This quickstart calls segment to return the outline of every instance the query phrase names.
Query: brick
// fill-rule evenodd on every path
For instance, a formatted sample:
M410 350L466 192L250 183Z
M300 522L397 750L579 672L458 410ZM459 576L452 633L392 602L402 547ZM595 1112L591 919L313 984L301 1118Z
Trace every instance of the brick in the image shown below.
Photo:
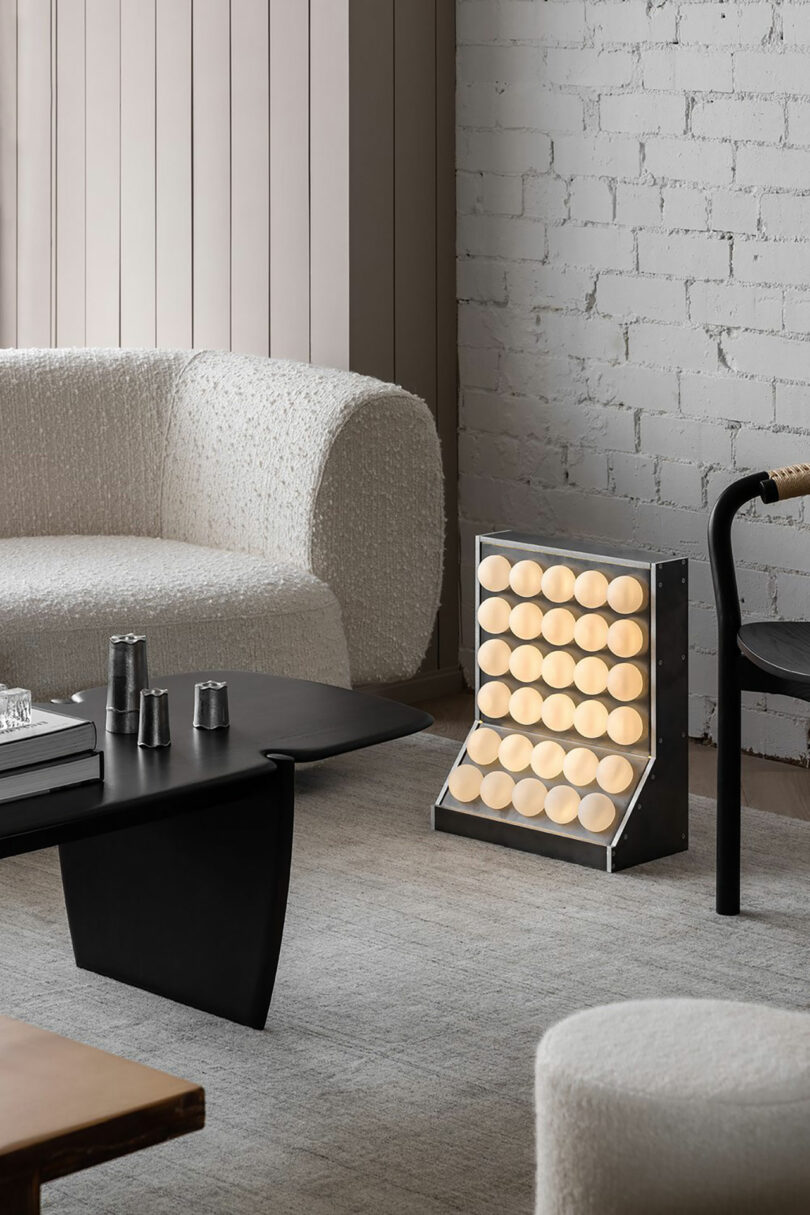
M549 255L551 259L573 265L592 266L597 269L631 270L634 264L634 250L632 233L615 225L595 227L570 224L550 228L548 233Z
M508 351L503 355L501 387L508 392L554 400L570 399L571 387L571 363L567 356L550 356L536 352L522 352Z
M739 468L746 469L775 468L803 461L810 456L810 437L787 431L762 430L743 427L738 434L736 442L736 463Z
M494 113L498 124L506 128L535 128L539 125L548 133L581 131L583 127L583 103L581 98L573 94L551 91L534 82L510 82L502 92L495 91Z
M599 312L607 315L629 319L642 318L669 321L686 320L686 296L684 283L662 278L608 274L600 274L597 284L596 305Z
M736 46L763 43L770 35L773 22L773 6L769 3L709 3L704 1L700 3L682 5L680 12L679 37L681 44L696 43L706 45L721 45Z
M605 452L578 447L569 447L568 454L567 468L569 476L569 484L581 489L595 491L604 491L608 489L608 458Z
M457 292L459 300L475 300L499 303L507 302L506 273L503 262L480 259L461 258L457 264Z
M460 132L457 145L457 167L463 170L500 173L544 172L549 168L551 157L551 141L548 135L540 132L510 131L488 132Z
M774 50L740 51L734 55L734 84L737 91L745 92L810 95L810 74L807 69L807 58L803 53L793 52L780 53Z
M785 296L784 319L784 328L788 331L795 333L810 333L810 293L804 292L794 292L788 291Z
M670 458L677 458L696 461L702 464L717 464L727 468L731 465L731 430L716 423L676 417L669 415L646 414L641 417L641 450Z
M457 6L457 39L459 43L485 43L503 41L579 42L584 34L584 3L547 2L540 5L527 3L523 0L501 0L497 5L488 0L470 0Z
M696 102L691 117L691 130L697 136L735 140L766 142L776 142L784 135L785 129L784 111L781 103L771 100L713 98Z
M755 234L757 230L758 218L758 198L752 194L735 190L718 190L711 195L711 228L721 231Z
M499 375L499 352L495 350L470 348L459 345L459 369L461 383L467 386L483 388L493 388L497 387Z
M587 376L589 394L594 400L608 404L618 404L634 409L678 412L678 377L676 371L637 366L627 363L609 366L600 362L592 361L589 366Z
M685 98L682 94L646 93L625 93L604 95L599 99L600 129L609 132L640 134L650 133L681 134L685 129L686 111Z
M779 237L806 237L810 229L810 196L793 196L785 194L767 194L762 197L762 224L764 233L768 236Z
M810 430L810 390L803 385L776 383L776 418L777 424L799 430Z
M810 342L772 335L741 332L736 332L724 336L722 340L723 355L731 369L763 377L776 377L810 383Z
M766 330L781 329L782 319L782 292L776 289L760 287L702 282L695 282L689 289L689 313L691 321L704 324L735 326Z
M490 82L459 84L456 91L456 123L458 127L494 127L497 123L500 95L495 85Z
M689 462L676 462L664 459L659 462L659 494L661 502L700 510L703 506L703 482L700 468Z
M725 51L705 51L677 46L664 49L643 49L640 56L643 75L644 89L665 90L731 92L733 87L732 55Z
M505 83L519 81L535 82L539 79L542 67L542 51L538 46L462 45L458 48L457 63L458 81L462 84L485 82L500 82Z
M714 371L717 367L718 356L717 341L700 330L660 324L638 322L628 327L629 358L631 362L670 368L677 371L684 369Z
M659 187L632 183L618 182L616 188L616 221L624 225L635 226L654 226L661 223L662 211L661 191Z
M728 143L720 141L655 137L648 140L645 146L645 169L659 180L676 180L697 182L706 185L726 185L732 182L732 148Z
M501 257L509 259L521 259L542 260L545 252L545 225L533 219L473 215L459 217L458 246L460 253L492 257Z
M585 309L588 298L592 295L595 284L595 272L576 267L556 265L540 265L536 263L513 263L506 266L507 291L510 303L524 309L542 306L553 307L567 306Z
M612 222L614 215L614 195L610 182L597 178L575 178L571 184L570 195L570 213L572 218L578 221Z
M730 242L716 236L665 234L641 231L638 237L639 269L647 273L670 274L682 277L705 279L722 279L728 277L730 262Z
M587 7L588 24L599 43L610 43L669 42L674 41L676 30L674 6L660 7L651 7L646 0L619 0L621 2L589 3Z
M810 145L810 102L789 100L787 110L788 142L792 144Z
M775 285L805 285L810 279L810 246L800 242L749 240L740 238L734 242L733 270L734 278L746 282L767 283Z
M608 135L584 136L562 136L554 140L553 159L555 171L564 177L577 176L609 176L632 177L637 175L639 170L640 147L637 139Z
M657 493L655 474L656 461L645 454L615 452L610 455L610 466L612 491L618 495L634 499L653 501Z
M783 40L788 45L810 45L810 6L805 3L782 4L782 14Z
M663 221L665 226L671 228L683 228L704 231L707 227L707 201L705 191L687 187L667 187L662 189L663 209Z
M487 173L458 173L457 178L457 198L460 211L472 213L482 211L493 214L520 215L523 208L523 182L521 177L514 175L495 175Z
M764 426L772 425L774 412L772 385L760 380L748 380L736 375L713 376L697 373L683 372L680 383L680 401L683 414L701 418L718 418L749 422Z
M759 185L773 188L796 189L797 183L810 181L810 150L753 146L746 145L738 148L735 180L742 185Z
M568 211L566 183L558 177L548 174L535 176L528 176L523 179L523 209L526 216L543 219L549 221L567 219Z
M808 609L810 602L810 578L807 574L781 573L777 574L776 585L776 608L779 615L785 618L802 619L807 619Z
M631 362L688 370L713 370L717 369L718 355L717 341L700 330L671 325L638 322L630 325L628 330L629 358Z
M547 52L546 77L550 82L557 85L601 88L628 85L633 77L634 58L628 51L611 51L587 48L577 49L551 49Z
M592 315L579 315L550 310L541 312L538 318L537 343L540 350L553 354L564 351L571 357L586 359L597 357L617 361L625 358L625 343L623 326L613 320Z

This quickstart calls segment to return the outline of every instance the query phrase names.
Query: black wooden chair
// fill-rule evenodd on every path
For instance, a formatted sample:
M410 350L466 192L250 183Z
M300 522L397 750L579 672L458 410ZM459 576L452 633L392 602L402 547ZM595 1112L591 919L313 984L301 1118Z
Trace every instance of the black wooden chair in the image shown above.
M716 910L721 915L736 915L740 909L740 807L741 695L743 690L777 693L810 701L810 622L770 621L742 624L731 540L732 521L740 507L759 496L765 504L810 493L810 463L745 476L728 487L720 496L710 516L708 541L718 619L718 712L717 851Z

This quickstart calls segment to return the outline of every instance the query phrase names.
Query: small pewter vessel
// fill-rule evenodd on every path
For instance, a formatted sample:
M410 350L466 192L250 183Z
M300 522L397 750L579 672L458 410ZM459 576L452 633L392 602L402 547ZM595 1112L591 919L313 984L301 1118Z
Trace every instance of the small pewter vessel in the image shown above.
M148 685L146 636L129 633L125 635L112 635L109 644L107 705L106 710L106 731L119 734L134 734L138 732L140 698L140 690Z
M210 680L194 684L194 709L193 724L195 728L209 730L227 728L229 724L229 711L227 682Z
M143 688L140 693L140 720L138 734L138 743L139 747L159 748L168 747L171 743L170 731L168 690L163 688Z

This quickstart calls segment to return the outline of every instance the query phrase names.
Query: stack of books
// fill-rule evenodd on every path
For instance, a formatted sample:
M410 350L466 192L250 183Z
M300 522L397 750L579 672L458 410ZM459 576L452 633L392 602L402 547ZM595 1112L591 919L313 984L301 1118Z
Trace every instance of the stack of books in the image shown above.
M30 723L0 733L0 803L67 787L101 780L103 775L103 754L95 750L97 740L95 723L48 710L33 708Z

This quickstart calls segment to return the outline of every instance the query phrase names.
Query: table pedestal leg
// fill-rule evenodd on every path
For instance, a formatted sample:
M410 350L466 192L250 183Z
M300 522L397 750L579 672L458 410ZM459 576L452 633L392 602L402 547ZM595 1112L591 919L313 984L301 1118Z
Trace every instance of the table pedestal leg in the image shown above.
M231 788L228 799L204 810L173 814L170 802L165 817L146 824L59 846L66 906L76 962L81 967L257 1029L263 1028L270 1003L282 936L290 871L293 825L293 763L283 760L270 767L266 778L245 783L241 797Z

